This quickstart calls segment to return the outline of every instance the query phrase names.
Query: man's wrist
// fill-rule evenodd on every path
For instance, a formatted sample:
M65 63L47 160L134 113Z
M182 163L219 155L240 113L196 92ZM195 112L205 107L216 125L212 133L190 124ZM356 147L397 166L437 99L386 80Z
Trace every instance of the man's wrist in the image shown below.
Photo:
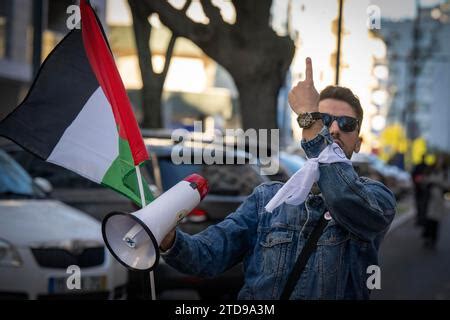
M302 131L302 137L305 141L309 141L313 139L318 135L321 130L323 126L323 124L322 120L318 119L320 120L315 120L315 122L308 128L304 128Z
M303 113L307 113L319 112L318 107L316 106L300 106L302 107L292 108L294 109L297 116Z
M313 158L317 157L320 153L328 144L332 143L332 139L326 126L322 126L322 127L318 133L312 139L307 141L304 137L302 140L301 145L306 154L308 158Z
M319 112L304 112L306 113L301 113L297 118L297 122L301 129L307 129L309 128L318 120L322 119L322 114Z

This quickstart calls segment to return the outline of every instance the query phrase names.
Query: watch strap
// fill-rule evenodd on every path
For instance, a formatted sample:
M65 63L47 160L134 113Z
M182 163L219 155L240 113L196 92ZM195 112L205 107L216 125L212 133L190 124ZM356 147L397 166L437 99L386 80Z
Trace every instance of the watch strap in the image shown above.
M319 112L311 112L312 119L317 120L322 119L322 114Z

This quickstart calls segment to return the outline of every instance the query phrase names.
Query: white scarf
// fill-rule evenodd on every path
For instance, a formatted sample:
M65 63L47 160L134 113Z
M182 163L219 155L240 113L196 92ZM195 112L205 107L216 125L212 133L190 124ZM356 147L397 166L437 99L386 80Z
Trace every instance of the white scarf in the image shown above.
M294 205L298 205L304 202L310 191L314 183L318 181L320 176L319 167L319 163L330 163L343 162L351 165L351 161L347 159L343 151L336 143L332 143L325 148L319 155L317 158L312 158L307 160L304 166L293 175L274 196L264 208L269 212L271 212L283 203Z

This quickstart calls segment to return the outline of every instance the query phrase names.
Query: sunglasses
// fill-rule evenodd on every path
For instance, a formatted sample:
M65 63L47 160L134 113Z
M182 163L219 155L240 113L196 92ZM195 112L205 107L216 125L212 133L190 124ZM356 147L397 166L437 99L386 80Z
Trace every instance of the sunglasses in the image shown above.
M336 116L325 113L321 113L322 117L322 121L325 126L330 127L332 123L336 120L339 128L341 130L344 132L352 132L358 127L359 123L358 119L352 117L346 116Z

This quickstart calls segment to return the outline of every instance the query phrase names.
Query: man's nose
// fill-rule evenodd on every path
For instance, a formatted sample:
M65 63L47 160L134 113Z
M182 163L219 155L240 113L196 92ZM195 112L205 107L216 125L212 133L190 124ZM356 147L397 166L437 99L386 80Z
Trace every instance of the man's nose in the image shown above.
M338 136L340 132L340 130L338 124L336 120L333 120L333 121L330 126L329 129L330 134L333 136L333 135L337 135Z

